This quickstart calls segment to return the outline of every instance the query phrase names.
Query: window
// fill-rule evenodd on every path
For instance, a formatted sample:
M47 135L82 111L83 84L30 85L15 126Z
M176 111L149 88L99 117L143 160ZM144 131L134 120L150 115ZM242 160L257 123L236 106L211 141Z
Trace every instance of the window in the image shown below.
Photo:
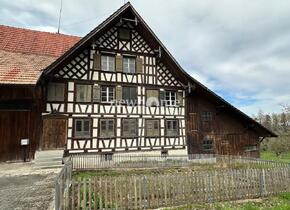
M212 119L212 112L205 111L204 113L203 111L201 115L202 121L211 121Z
M113 159L113 154L111 153L104 153L106 154L101 154L101 160L104 161L112 161Z
M128 29L123 28L119 28L118 35L119 35L119 39L124 40L130 40L131 35L130 34L130 30Z
M122 94L122 99L126 101L127 104L132 104L133 106L136 102L137 104L137 88L135 87L125 87L127 86L123 87L122 92L123 96Z
M115 58L114 56L102 55L101 58L101 69L104 71L115 71Z
M114 100L115 98L115 88L111 86L102 86L101 89L101 101L104 102L110 102Z
M91 123L91 119L75 119L74 136L77 137L90 137Z
M123 131L122 135L126 137L132 137L137 136L137 120L135 119L123 119L122 126L122 133Z
M64 93L65 85L62 83L49 83L48 85L48 89L47 100L50 101L64 101Z
M178 134L178 121L176 120L166 120L166 135L169 136L177 136Z
M163 158L167 158L168 156L168 151L166 150L162 150L161 153L161 157Z
M203 146L202 144L203 150L212 150L213 148L213 141L209 139L205 139L204 141L203 139Z
M259 148L255 145L248 145L244 146L244 151L246 152L257 151L258 149Z
M77 84L76 87L76 101L79 102L91 102L91 96L92 98L91 91L91 85L87 85Z
M176 104L176 92L174 91L163 91L160 93L165 94L161 97L162 101L162 105L171 106L177 105Z
M131 57L124 57L123 60L123 72L128 73L135 73L136 71L135 67L136 61L136 59Z
M160 131L159 120L146 120L146 136L151 137L158 136L160 135Z
M114 121L113 119L100 119L100 137L108 138L109 137L113 137L115 136Z
M159 106L159 91L157 90L152 90L148 89L150 90L146 90L146 106Z

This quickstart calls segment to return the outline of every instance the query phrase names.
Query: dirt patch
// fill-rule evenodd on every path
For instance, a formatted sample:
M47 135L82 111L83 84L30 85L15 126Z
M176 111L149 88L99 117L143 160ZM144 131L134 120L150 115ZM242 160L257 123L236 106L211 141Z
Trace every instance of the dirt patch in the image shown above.
M14 164L0 164L0 209L4 209L25 210L46 210L50 206L53 201L54 197L54 182L57 175L58 170L37 170L33 168L33 164L22 163L18 163Z

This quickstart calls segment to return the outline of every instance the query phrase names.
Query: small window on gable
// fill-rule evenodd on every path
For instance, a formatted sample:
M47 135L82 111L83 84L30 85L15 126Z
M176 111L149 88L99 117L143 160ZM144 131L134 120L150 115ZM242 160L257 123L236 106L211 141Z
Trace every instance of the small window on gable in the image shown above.
M115 57L113 56L106 55L102 55L101 58L101 69L104 71L115 71Z
M123 72L128 73L135 73L136 71L136 59L133 57L124 57L123 60Z
M91 91L92 87L91 85L77 84L76 87L76 102L91 102L92 98L92 96Z
M100 137L106 138L110 138L115 136L115 126L114 119L100 119Z
M176 104L176 91L168 90L163 91L165 90L161 91L160 92L160 96L161 102L163 106L175 106Z
M122 126L122 135L125 137L133 137L137 136L137 120L135 119L123 119Z
M146 136L148 137L152 137L159 136L160 134L160 124L159 120L148 120L150 119L146 120Z
M121 28L119 28L118 35L120 40L130 40L131 34L129 29Z
M177 136L178 134L178 121L176 120L166 120L166 135L169 136Z
M49 83L48 85L47 100L50 101L64 101L64 97L65 85L62 83Z
M101 101L104 102L112 102L115 98L115 88L111 86L102 86L101 89Z
M205 111L201 113L201 117L202 121L212 121L213 118L212 113L213 112Z
M91 131L90 133L91 127L91 120L89 119L75 119L74 133L74 137L80 138L84 138L91 137Z
M208 151L208 150L212 150L213 148L213 140L211 139L204 139L203 141L202 148L203 146L203 150Z

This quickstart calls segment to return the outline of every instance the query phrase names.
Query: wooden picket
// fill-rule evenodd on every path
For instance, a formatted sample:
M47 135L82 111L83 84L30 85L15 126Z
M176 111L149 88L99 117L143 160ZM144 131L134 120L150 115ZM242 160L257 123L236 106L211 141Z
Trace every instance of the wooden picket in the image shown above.
M257 169L235 169L212 171L179 172L170 174L137 175L110 177L105 176L72 181L69 193L67 195L66 209L149 209L161 207L183 205L183 204L203 202L212 202L262 197L288 191L290 190L290 167L279 167L281 168Z

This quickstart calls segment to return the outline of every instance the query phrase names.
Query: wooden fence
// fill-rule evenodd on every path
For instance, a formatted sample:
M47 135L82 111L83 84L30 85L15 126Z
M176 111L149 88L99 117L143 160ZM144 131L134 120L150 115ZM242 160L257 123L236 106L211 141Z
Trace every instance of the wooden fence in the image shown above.
M258 165L266 167L279 167L290 166L290 163L282 163L273 161L263 160L255 158L246 157L238 156L229 156L213 154L193 154L176 156L148 155L125 155L115 154L112 156L97 154L76 154L71 156L74 171L75 170L90 170L110 168L153 168L168 167L187 166L197 164L204 164L202 163L211 164L221 164L240 165L238 164Z
M72 176L72 163L70 159L69 158L58 175L55 182L55 209L58 210L65 209L66 207L65 201L69 196L69 191L71 186Z
M239 169L235 170L231 169L211 171L183 172L178 172L170 174L135 175L111 177L97 177L88 179L76 180L72 180L71 186L68 194L66 194L64 205L66 209L125 209L149 209L161 207L172 206L201 202L211 202L233 200L255 198L290 191L290 167L276 167L278 168L258 169Z

